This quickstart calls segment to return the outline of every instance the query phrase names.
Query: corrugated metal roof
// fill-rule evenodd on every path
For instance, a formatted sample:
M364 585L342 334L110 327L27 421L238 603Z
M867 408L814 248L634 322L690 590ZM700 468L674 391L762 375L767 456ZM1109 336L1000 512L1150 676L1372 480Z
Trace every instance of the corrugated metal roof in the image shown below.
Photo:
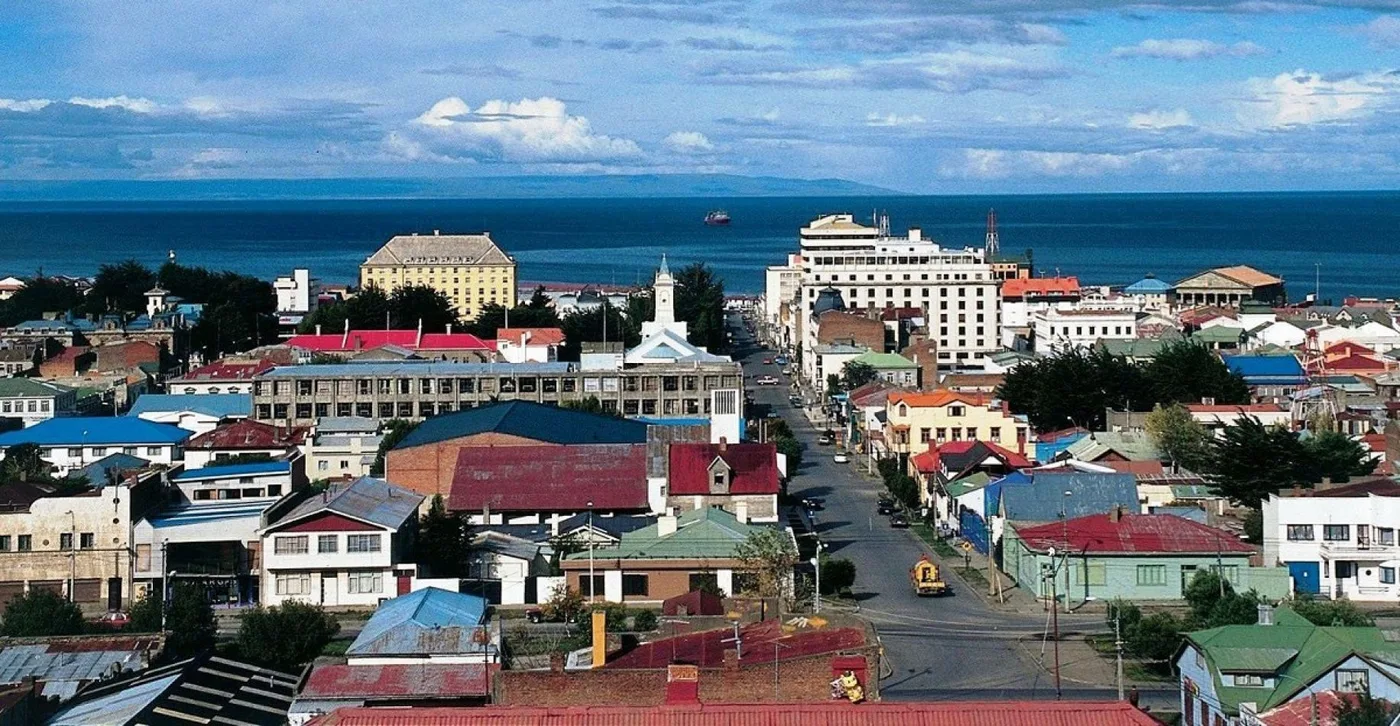
M376 611L347 651L349 656L384 655L419 655L481 652L485 647L476 634L485 616L487 602L481 597L430 587L385 601Z
M204 656L144 672L134 677L107 682L85 691L69 706L47 722L59 726L202 723L244 724L273 726L285 723L297 683L296 675L266 669L214 656Z
M202 468L183 471L171 477L171 481L194 481L208 479L274 474L284 474L290 472L291 466L290 462L284 461L269 461L240 464L207 466Z
M391 485L386 480L370 477L363 477L347 484L332 485L325 493L307 498L270 527L275 528L324 511L335 512L351 518L396 529L414 515L424 499L422 495L407 489Z
M510 401L437 416L429 419L419 425L396 446L396 450L410 448L488 432L501 433L554 444L608 444L645 443L647 439L647 425L639 422L525 401Z
M250 416L252 411L252 394L238 393L234 394L142 394L136 401L126 415L138 418L143 414L189 411L217 418L240 417Z
M780 479L776 461L776 448L773 444L759 443L731 443L724 445L705 443L672 443L669 452L669 492L673 495L708 495L711 491L712 479L709 468L718 457L730 468L729 494L778 494Z
M685 512L677 517L677 528L675 532L662 536L658 534L659 524L652 524L636 531L623 533L618 547L594 551L595 557L610 559L656 560L661 559L732 559L737 546L748 538L749 534L764 529L767 525L741 524L735 516L716 507ZM590 554L586 551L567 555L566 561L586 560Z
M360 665L332 664L315 666L297 699L376 698L454 698L489 695L490 668L485 664L441 664L413 663L401 665Z
M7 447L23 443L32 443L42 446L102 446L140 444L179 444L189 438L191 432L172 425L147 421L143 419L123 416L119 417L65 417L48 419L30 427L0 434L0 447Z
M748 625L739 629L742 646L741 666L770 664L774 661L775 644L780 662L817 655L847 652L862 648L867 644L865 633L857 628L824 628L787 632L780 621L771 620ZM604 669L662 669L673 663L693 664L705 668L723 666L724 650L734 649L732 629L723 628L646 642L608 662Z
M1115 522L1110 514L1096 514L1035 526L1017 528L1018 537L1033 550L1046 551L1051 547L1064 548L1067 538L1070 551L1089 554L1145 554L1149 553L1194 554L1226 553L1231 554L1252 554L1255 548L1240 541L1230 533L1171 514L1124 514Z
M464 447L459 451L448 500L449 508L456 511L480 511L488 507L493 511L619 511L648 509L647 468L647 449L645 443L561 446L546 445L530 446Z
M1086 473L1082 472L1062 473L1056 469L1036 472L1025 480L1008 477L1001 480L1004 484L1000 489L1001 507L997 510L1009 520L1024 522L1045 522L1106 512L1119 505L1127 511L1137 511L1139 507L1136 480L1132 474Z
M574 370L577 364L565 362L497 363L467 363L432 361L394 361L390 362L361 362L280 366L263 375L268 378L372 377L390 378L439 377L494 375L506 377L514 375L565 374Z

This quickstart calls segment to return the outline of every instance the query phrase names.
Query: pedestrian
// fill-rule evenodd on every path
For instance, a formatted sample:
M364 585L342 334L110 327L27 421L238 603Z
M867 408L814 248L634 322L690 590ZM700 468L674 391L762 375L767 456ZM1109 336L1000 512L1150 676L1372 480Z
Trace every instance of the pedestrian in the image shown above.
M1137 686L1131 686L1128 696L1128 700L1131 706L1137 709L1140 696Z

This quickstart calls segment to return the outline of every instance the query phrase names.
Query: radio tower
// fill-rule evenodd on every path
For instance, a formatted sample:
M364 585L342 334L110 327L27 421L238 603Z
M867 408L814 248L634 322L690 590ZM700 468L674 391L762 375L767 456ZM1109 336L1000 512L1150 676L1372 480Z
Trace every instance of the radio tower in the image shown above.
M999 254L999 237L997 229L996 213L994 209L989 209L987 217L987 228L985 240L985 253L989 262Z

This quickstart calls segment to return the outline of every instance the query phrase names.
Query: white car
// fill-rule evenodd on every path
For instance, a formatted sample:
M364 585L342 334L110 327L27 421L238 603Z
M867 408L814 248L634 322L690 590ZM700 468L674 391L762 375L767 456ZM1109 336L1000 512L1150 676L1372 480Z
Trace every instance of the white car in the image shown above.
M848 463L850 459L847 453L843 452L839 452L834 455L833 459L835 463L842 464Z
M776 377L770 376L762 376L756 380L756 385L778 385L779 381Z

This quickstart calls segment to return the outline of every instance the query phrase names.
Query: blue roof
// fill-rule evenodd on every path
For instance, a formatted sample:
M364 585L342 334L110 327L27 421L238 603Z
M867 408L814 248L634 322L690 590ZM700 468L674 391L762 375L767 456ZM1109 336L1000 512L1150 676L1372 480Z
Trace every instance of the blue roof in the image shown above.
M611 444L646 443L648 427L645 423L525 401L510 401L436 416L421 423L394 448L401 449L425 445L488 432L502 433L557 444Z
M474 637L486 614L487 601L481 597L430 587L383 602L346 652L348 656L379 655L418 655L480 652L485 646Z
M709 419L705 417L669 417L647 416L631 417L636 421L650 425L667 426L679 426L706 425L710 423Z
M147 518L150 524L155 529L170 528L205 524L215 521L254 518L260 521L264 511L278 502L274 499L259 499L257 500L236 500L178 505L161 511Z
M48 419L28 428L0 434L0 448L25 443L32 443L42 446L86 445L91 446L155 444L179 445L191 436L191 432L172 425L147 421L142 418L124 417L64 417Z
M1245 355L1224 356L1223 361L1230 370L1240 374L1250 385L1302 383L1306 382L1305 372L1299 360L1294 355Z
M291 464L287 461L270 461L240 464L207 466L199 469L186 470L171 477L171 481L186 481L267 474L290 473Z
M1116 504L1131 512L1140 511L1135 475L1125 473L1066 473L1034 472L1027 483L1004 485L1001 492L1001 515L1009 520L1023 522L1044 522L1058 520L1062 515L1071 518L1109 512Z
M1168 292L1174 289L1173 285L1167 282L1151 276L1148 276L1124 288L1124 292L1128 294L1160 294Z
M340 377L444 377L478 375L497 375L501 376L547 374L560 374L574 371L577 364L565 362L491 363L468 363L410 360L406 361L316 364L289 366L280 366L266 373L265 377L288 378Z
M150 461L138 457L119 452L104 457L82 468L71 470L68 474L68 478L85 477L92 486L100 487L108 485L111 473L132 469L138 469L149 465Z
M144 413L171 412L190 411L218 418L241 417L250 416L252 411L252 395L244 393L228 393L226 394L147 394L139 396L126 415L130 416L138 416Z

